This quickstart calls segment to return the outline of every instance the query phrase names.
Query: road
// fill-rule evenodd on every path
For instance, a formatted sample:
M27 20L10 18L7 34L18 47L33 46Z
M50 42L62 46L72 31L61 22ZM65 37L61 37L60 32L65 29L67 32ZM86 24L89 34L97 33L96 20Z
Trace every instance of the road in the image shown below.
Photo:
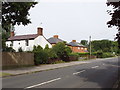
M62 68L51 70L34 73L30 74L20 75L16 76L8 77L2 79L3 83L3 88L22 88L26 89L35 88L112 88L114 84L117 80L119 75L118 74L119 71L117 70L120 70L120 64L118 62L120 59L116 58L109 58L107 59L102 59L86 61L87 62L89 63L84 64L76 65Z

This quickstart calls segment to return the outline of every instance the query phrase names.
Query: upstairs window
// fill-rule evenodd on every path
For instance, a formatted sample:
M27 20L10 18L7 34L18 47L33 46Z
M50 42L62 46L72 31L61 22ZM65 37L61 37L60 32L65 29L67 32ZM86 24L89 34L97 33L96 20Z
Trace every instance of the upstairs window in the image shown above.
M27 39L26 42L26 46L29 46L29 43Z

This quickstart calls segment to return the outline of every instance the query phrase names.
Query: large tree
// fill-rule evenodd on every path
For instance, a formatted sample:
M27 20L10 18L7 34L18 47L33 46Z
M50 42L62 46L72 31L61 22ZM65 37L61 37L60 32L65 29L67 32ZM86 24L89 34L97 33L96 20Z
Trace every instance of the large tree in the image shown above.
M107 11L110 16L111 14L111 20L107 22L108 26L109 27L116 26L118 30L118 33L116 34L116 38L118 42L118 46L120 49L120 0L117 0L116 2L113 0L107 0L107 6L113 6L113 10L109 10Z
M30 17L29 10L37 4L37 2L2 2L2 28L8 32L9 30L10 32L10 25L13 24L11 25L16 25L16 24L18 25L23 24L21 25L26 25L32 22L30 20L28 17L29 15Z

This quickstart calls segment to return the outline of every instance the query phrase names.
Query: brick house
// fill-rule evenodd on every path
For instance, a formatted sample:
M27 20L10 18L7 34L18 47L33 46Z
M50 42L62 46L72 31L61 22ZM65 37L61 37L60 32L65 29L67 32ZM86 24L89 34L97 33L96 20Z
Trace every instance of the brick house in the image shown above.
M60 39L59 39L58 35L54 35L54 36L48 39L48 40L52 46L53 46L59 42L64 42L64 40Z
M72 50L74 52L83 53L88 52L87 49L88 48L83 45L77 42L75 41L77 40L72 40L72 42L68 43L68 45Z

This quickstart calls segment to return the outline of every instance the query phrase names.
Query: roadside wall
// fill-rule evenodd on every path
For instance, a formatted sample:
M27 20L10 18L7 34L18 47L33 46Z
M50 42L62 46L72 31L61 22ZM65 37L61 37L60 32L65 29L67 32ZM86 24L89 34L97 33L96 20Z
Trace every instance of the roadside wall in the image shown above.
M34 65L34 54L33 53L21 52L3 52L2 55L2 67L10 67L21 66L25 66Z

